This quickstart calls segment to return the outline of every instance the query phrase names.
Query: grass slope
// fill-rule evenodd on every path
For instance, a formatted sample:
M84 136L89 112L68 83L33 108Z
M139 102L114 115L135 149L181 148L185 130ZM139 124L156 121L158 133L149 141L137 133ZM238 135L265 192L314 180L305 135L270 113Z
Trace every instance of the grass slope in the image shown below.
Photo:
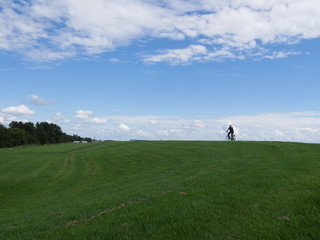
M248 240L267 239L285 239L289 240L302 239L320 239L320 145L312 144L267 142L160 142L110 142L100 145L83 145L67 144L0 150L0 239L178 239L213 239L217 240L240 239Z

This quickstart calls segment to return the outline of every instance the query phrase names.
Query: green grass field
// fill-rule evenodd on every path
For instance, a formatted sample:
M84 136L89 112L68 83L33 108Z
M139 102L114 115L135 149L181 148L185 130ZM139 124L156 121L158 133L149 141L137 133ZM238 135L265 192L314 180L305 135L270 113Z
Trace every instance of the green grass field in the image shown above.
M269 240L284 239L288 240L305 239L320 240L320 145L314 144L270 142L219 142L165 141L147 142L107 142L99 145L91 144L67 144L6 149L0 150L0 239L82 239L142 239L164 240L173 239L256 240L260 239Z

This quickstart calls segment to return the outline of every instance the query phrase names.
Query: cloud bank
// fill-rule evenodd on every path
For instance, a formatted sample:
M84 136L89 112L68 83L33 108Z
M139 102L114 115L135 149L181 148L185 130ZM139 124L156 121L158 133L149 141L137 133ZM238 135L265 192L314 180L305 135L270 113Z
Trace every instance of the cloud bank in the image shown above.
M198 117L186 118L178 116L125 116L121 115L103 116L94 116L94 112L87 110L78 110L72 118L58 111L49 121L57 124L70 134L76 134L82 136L94 137L98 139L125 140L135 139L148 140L224 140L229 123L234 126L236 135L238 140L249 141L288 141L297 142L320 143L320 112L314 111L287 113L268 113L253 115L231 116L221 118L217 117ZM35 112L24 105L12 106L0 110L0 123L7 125L12 121L30 121L30 117L35 115Z
M180 41L185 46L179 49L155 49L140 55L145 63L167 62L171 64L184 64L196 61L211 61L227 59L264 58L274 59L302 53L293 49L294 45L305 39L320 38L320 2L316 0L230 0L226 1L212 0L121 0L114 1L96 0L87 1L66 0L21 0L17 1L4 0L0 1L0 50L18 53L34 61L56 61L81 56L90 56L116 50L117 48L128 46L138 40L150 42L154 39L164 39L172 41ZM271 47L276 43L281 49L275 50Z
M79 131L82 135L94 137L101 139L124 140L134 139L153 140L224 140L229 123L234 126L236 135L238 140L251 141L285 141L320 143L320 112L308 111L310 112L286 113L288 114L276 113L268 113L255 115L241 116L231 116L223 118L196 117L189 119L177 116L113 116L98 117L105 122L96 123L81 119L75 124L67 124L63 126L71 131Z

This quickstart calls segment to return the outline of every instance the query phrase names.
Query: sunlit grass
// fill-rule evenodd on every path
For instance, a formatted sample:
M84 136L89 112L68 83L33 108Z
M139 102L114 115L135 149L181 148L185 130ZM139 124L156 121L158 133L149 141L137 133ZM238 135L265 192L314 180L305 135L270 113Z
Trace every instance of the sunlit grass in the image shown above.
M264 142L193 142L160 141L156 142L110 142L98 145L65 144L0 150L0 200L1 204L0 221L0 239L177 239L302 239L320 239L320 197L320 146L315 144ZM80 151L74 152L77 147Z

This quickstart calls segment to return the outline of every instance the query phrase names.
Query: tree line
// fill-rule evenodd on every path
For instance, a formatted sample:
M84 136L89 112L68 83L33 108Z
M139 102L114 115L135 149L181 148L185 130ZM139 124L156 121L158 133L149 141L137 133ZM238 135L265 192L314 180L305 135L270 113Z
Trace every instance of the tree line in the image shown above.
M35 124L31 122L21 122L12 121L7 128L0 123L0 148L12 147L25 145L42 144L51 144L68 142L79 141L86 141L90 142L93 140L90 138L84 138L77 135L69 135L63 132L59 126L55 124L46 122L41 122Z

